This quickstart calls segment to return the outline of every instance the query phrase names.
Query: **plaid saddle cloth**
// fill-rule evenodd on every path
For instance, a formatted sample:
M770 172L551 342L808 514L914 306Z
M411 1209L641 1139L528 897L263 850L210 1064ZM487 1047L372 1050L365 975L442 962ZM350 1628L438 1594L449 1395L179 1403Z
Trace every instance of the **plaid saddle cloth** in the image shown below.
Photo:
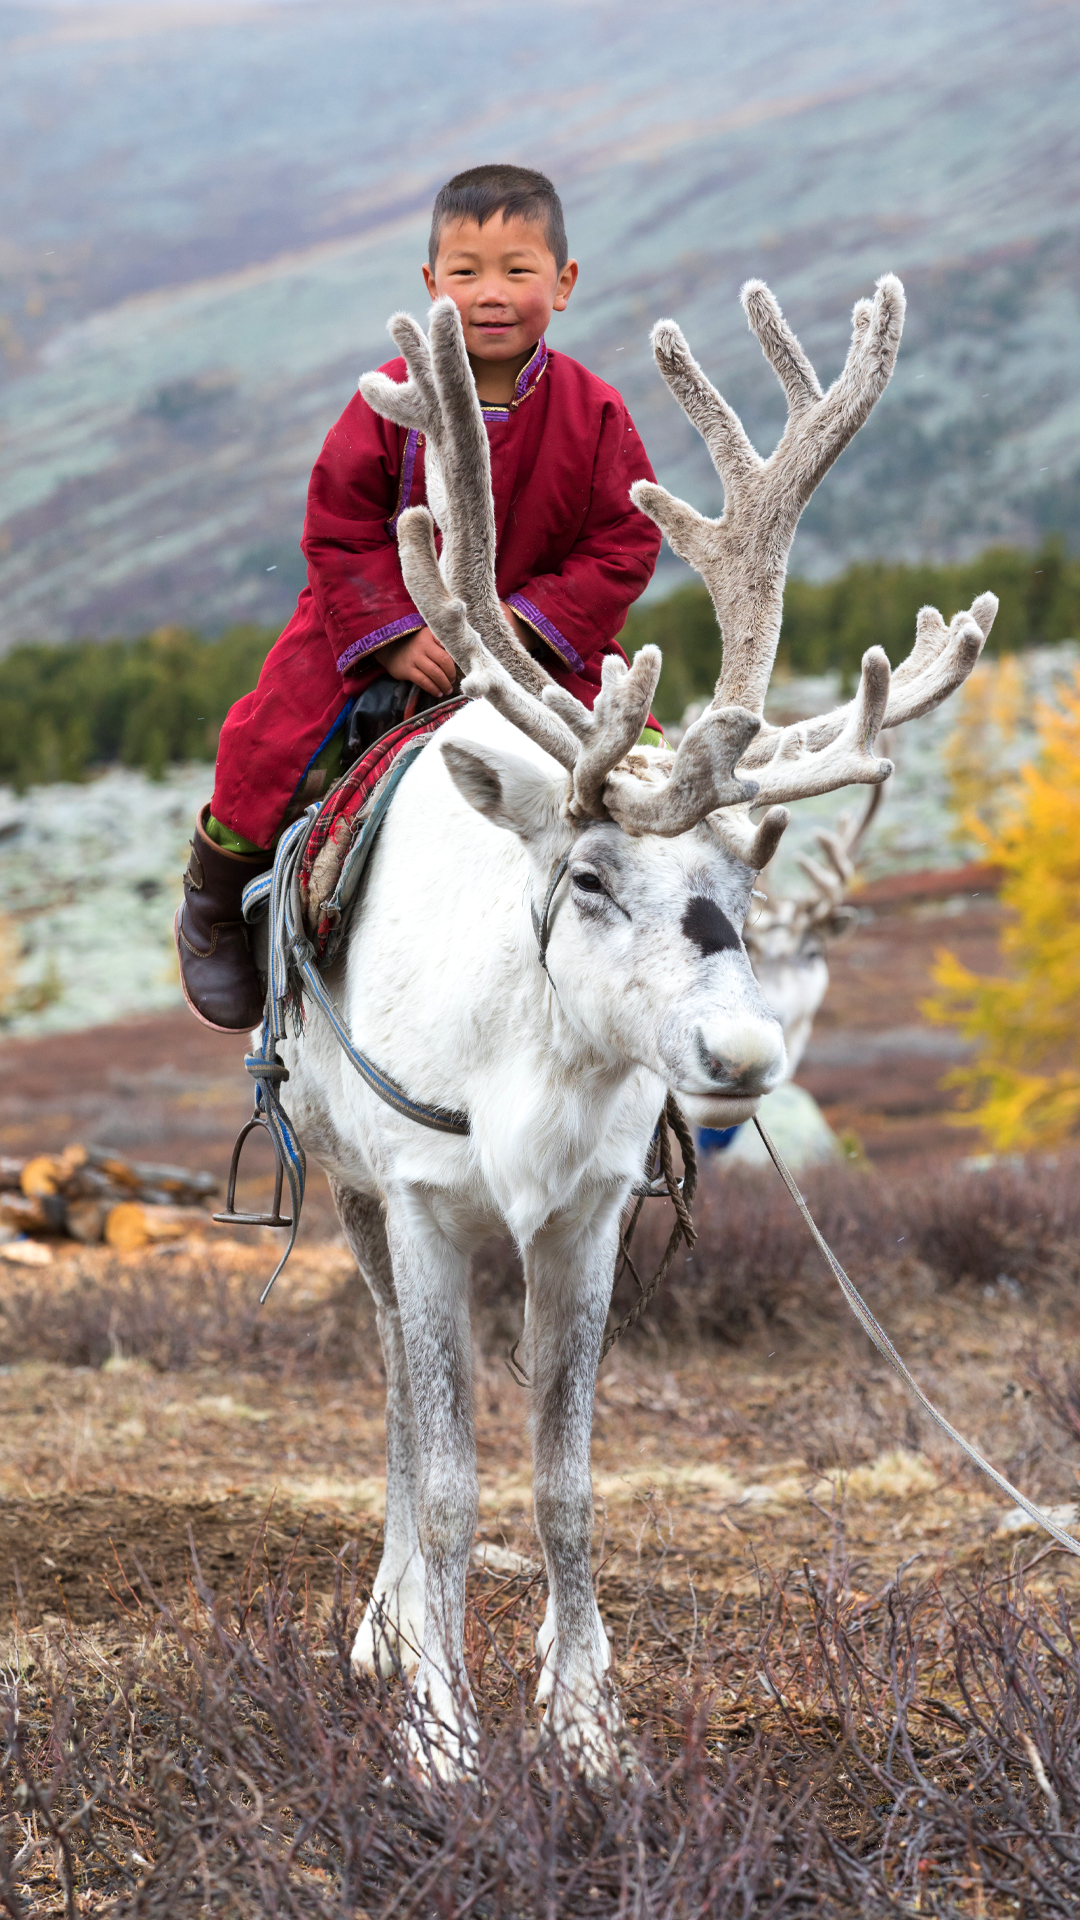
M305 926L319 963L333 961L380 825L402 775L433 734L468 702L460 696L445 701L397 725L374 742L328 792L311 827L300 864L299 883Z

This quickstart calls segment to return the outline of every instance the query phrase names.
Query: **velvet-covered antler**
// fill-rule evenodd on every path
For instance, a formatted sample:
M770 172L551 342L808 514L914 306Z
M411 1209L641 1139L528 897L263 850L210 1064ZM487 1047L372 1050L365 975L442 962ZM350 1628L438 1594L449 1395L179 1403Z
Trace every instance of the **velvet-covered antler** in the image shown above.
M462 600L489 653L511 676L538 698L551 679L523 648L502 611L495 583L495 526L491 503L490 456L487 434L454 303L446 297L432 306L429 338L411 314L397 313L389 321L389 331L406 362L410 378L401 384L378 372L362 375L358 389L373 410L397 425L423 433L425 445L425 480L429 505L443 536L442 566L451 597ZM460 339L461 352L452 350Z
M740 296L751 326L785 390L790 414L782 439L767 460L756 453L735 412L708 381L674 320L660 320L651 334L657 364L671 391L704 439L724 487L724 513L711 520L654 482L638 481L631 490L635 503L659 524L675 552L700 573L713 599L723 635L723 657L713 705L739 705L761 715L779 638L786 564L799 517L816 486L872 410L894 369L906 304L900 281L890 274L880 280L874 302L860 300L854 309L852 339L844 369L826 394L770 290L760 281L748 281Z
M397 533L404 581L419 611L461 670L466 694L487 699L571 774L565 810L575 820L613 818L632 832L680 833L713 808L754 799L755 782L736 779L733 766L759 723L749 714L715 714L681 745L668 782L652 787L631 776L613 781L612 772L638 742L647 720L662 662L657 648L643 648L630 668L616 655L604 659L601 688L592 711L542 674L539 687L522 666L536 667L519 649L501 653L491 644L492 604L499 607L494 582L495 528L486 432L469 365L459 316L452 300L441 301L433 307L430 341L399 315L392 324L399 344L419 376L402 388L380 376L365 376L360 388L370 403L405 425L423 418L437 438L444 535L442 566L436 558L432 518L425 508L409 509L399 519Z
M774 849L784 824L778 803L831 791L847 783L880 783L893 767L873 751L878 732L932 710L964 681L976 662L997 610L996 597L986 593L947 627L935 609L922 609L913 652L893 676L880 646L864 654L859 688L851 703L810 722L779 729L763 721L763 707L780 633L783 587L790 548L801 511L822 477L868 416L887 384L895 364L905 311L903 287L889 274L878 282L875 300L857 302L846 366L826 393L770 291L759 281L748 282L741 295L750 325L787 393L788 423L775 451L764 460L752 446L735 412L704 376L674 321L659 321L652 334L660 373L705 441L725 490L724 512L711 520L652 482L637 481L631 491L635 502L661 526L674 550L700 572L713 600L722 632L722 666L709 713L740 707L761 721L740 760L738 773L758 783L757 805L770 804ZM717 828L742 858L758 860L765 845L743 814L716 821Z
M783 952L795 953L806 935L816 932L835 935L857 917L855 909L844 905L855 875L857 852L878 809L885 788L880 783L871 787L868 800L861 812L841 815L834 830L822 830L815 836L822 856L798 855L798 862L813 888L809 895L773 894L771 887L767 904L748 922L743 935L751 955L767 955L774 960Z
M429 495L444 536L440 564L428 509L409 509L398 521L398 537L404 580L420 613L460 668L468 695L485 698L568 770L567 814L578 821L611 818L632 834L679 835L706 818L735 857L760 870L772 857L789 818L781 802L888 778L893 764L874 752L878 733L933 709L967 678L990 629L998 602L986 593L947 627L935 609L922 609L913 652L893 676L880 646L866 651L857 693L848 704L809 722L778 728L763 721L763 705L779 637L785 569L799 515L818 482L869 414L895 365L904 311L903 288L893 276L882 278L874 300L857 303L846 366L826 394L768 288L755 281L742 290L748 318L787 393L790 419L770 458L757 455L734 412L705 378L673 321L660 321L652 336L660 370L708 446L725 488L724 513L711 521L652 482L635 482L631 496L662 527L675 551L701 572L716 607L723 638L722 666L712 704L685 733L674 756L636 748L661 671L659 651L646 646L629 668L617 655L604 659L600 691L592 712L551 680L517 642L499 606L495 577L495 527L487 436L455 305L443 299L432 308L430 337L406 314L390 324L410 371L406 384L367 374L360 389L377 412L425 434ZM768 807L756 826L749 809Z

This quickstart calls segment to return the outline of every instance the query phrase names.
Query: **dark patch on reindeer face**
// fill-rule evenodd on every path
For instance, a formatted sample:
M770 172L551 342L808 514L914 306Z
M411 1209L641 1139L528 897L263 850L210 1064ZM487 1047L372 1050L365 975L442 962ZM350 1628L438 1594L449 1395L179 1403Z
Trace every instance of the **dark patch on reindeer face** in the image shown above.
M682 930L686 937L698 947L705 958L722 951L741 951L740 939L724 913L710 897L696 894L689 899L682 918Z

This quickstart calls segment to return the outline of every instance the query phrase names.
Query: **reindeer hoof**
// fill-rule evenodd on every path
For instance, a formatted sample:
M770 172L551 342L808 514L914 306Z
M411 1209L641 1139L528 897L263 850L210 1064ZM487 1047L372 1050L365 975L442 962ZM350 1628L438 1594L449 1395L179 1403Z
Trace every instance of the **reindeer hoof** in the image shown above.
M420 1664L423 1624L423 1597L412 1603L400 1595L380 1596L373 1594L359 1626L351 1653L351 1665L354 1673L378 1673L387 1678L397 1672L412 1674Z

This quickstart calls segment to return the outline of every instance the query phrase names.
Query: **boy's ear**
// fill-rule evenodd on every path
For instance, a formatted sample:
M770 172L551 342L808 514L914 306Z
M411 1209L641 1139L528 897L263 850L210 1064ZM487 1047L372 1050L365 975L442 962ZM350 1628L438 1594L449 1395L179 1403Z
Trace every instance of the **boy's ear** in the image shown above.
M549 833L560 823L564 777L555 777L520 757L477 745L470 746L448 741L440 748L452 780L464 799L494 825L513 832L528 843Z
M576 260L570 258L563 268L558 279L552 311L564 312L578 278L579 268Z

